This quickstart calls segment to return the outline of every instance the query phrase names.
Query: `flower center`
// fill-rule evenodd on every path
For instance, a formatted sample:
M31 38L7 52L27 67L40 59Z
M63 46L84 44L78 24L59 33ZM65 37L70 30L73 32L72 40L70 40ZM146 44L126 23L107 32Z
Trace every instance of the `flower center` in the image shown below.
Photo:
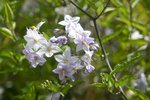
M75 65L73 69L76 73L77 71L77 67Z
M37 39L33 38L33 40L36 44L38 42Z
M66 75L64 74L66 73L64 69L62 71L62 75Z
M52 50L49 46L48 49L49 52Z
M86 45L86 41L82 41L82 44L85 45Z
M38 57L35 56L34 59L35 63L38 59Z
M68 60L66 58L64 61L64 64L68 64Z

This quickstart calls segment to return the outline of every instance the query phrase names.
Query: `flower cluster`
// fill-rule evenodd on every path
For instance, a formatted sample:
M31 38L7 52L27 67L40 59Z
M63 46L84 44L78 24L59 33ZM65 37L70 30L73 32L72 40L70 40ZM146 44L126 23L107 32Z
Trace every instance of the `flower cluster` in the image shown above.
M99 47L99 46L96 42L95 44L94 38L90 37L91 32L83 29L79 22L80 18L78 17L72 17L66 14L64 20L59 22L60 25L65 26L65 31L68 38L70 43L73 42L75 45L76 43L76 52L84 51L84 55L76 56L71 56L72 53L71 52L70 47L69 47L64 51L62 55L56 55L55 58L58 63L57 69L53 70L54 73L59 74L59 79L63 81L64 80L68 77L71 78L72 81L74 81L74 79L73 74L77 72L77 70L80 70L84 68L86 72L91 72L95 69L94 66L91 65L92 57L95 49L96 51Z
M55 59L58 63L57 68L53 70L54 73L59 75L59 79L62 81L66 81L66 78L70 78L73 82L75 79L73 75L79 70L85 69L85 72L91 72L95 69L93 65L91 65L92 57L94 53L94 51L98 49L100 47L99 46L94 40L94 38L90 37L91 32L83 29L79 22L80 18L78 17L72 17L66 14L64 20L59 22L60 25L65 26L65 36L61 36L57 37L54 36L49 39L49 41L46 40L43 35L39 33L39 29L44 22L40 22L35 28L31 29L27 29L27 35L24 36L24 37L27 42L27 43L23 52L26 56L26 57L32 65L34 67L36 67L38 64L43 65L46 60L43 56L50 57L54 55L54 57ZM60 47L64 45L71 44L71 43L76 45L76 49L74 54L74 56L71 47L67 46L63 53L64 54L59 54L55 55L54 54L59 52L61 51ZM81 53L82 51L83 55L75 55L75 54L79 54L80 51Z
M46 57L50 57L53 56L54 53L57 53L61 51L60 46L59 48L58 44L51 42L51 38L48 42L44 37L43 35L39 33L40 26L41 27L44 23L45 22L41 22L35 27L27 29L27 33L24 37L24 38L27 42L26 46L25 44L25 50L24 48L23 52L26 56L26 59L31 63L32 67L36 68L37 65L40 64L38 65L43 65L46 61L45 57L44 59L44 54Z

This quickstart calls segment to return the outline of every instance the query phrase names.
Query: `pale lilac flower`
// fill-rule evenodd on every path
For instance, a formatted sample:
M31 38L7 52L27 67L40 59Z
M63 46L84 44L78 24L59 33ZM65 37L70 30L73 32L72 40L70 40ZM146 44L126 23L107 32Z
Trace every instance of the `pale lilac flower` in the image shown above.
M42 45L40 51L39 49L39 53L44 54L45 54L46 57L50 57L53 56L54 53L57 53L61 51L61 50L58 46L58 45L50 42L46 42L46 43Z
M46 40L42 34L37 34L39 33L35 30L29 29L27 29L27 33L24 37L24 38L27 42L27 45L26 46L34 49L37 50L41 47L41 43L44 43Z
M74 41L75 44L77 44L76 51L77 52L83 49L84 51L88 51L89 49L89 44L94 42L94 38L93 38L86 36L78 36Z
M94 42L90 44L92 50L98 50L99 49L99 45L96 43Z
M77 36L80 35L80 33L82 33L84 31L81 25L80 24L76 24L76 26L72 26L70 30L69 31L68 37L73 38L79 37Z
M80 18L81 17L72 17L69 15L65 15L64 20L59 22L58 24L65 26L65 29L68 34L69 31L73 24L74 25L75 25L79 22Z
M71 56L71 51L69 46L67 49L66 47L66 49L63 53L62 55L56 55L54 56L56 61L62 64L67 65L72 64L70 63L74 63L79 60L78 59L78 58L74 56Z
M81 65L81 61L79 60L76 62L69 65L71 66L74 73L77 73L77 70L80 70L84 68L85 67Z
M61 29L56 28L55 30L54 28L54 32L53 30L54 34L59 35L63 35L61 34L65 33L65 31Z
M60 44L66 44L67 42L67 38L64 36L61 36L57 37L57 42Z
M141 73L139 78L135 80L134 87L144 93L146 92L146 88L148 87L148 82L147 82L145 74L143 72Z
M67 77L71 78L73 82L74 80L74 76L73 78L74 71L73 73L72 67L66 66L68 65L58 64L57 68L52 71L60 76L59 77L60 80L65 82Z
M50 38L50 42L55 43L57 43L57 38L54 36Z
M37 65L40 64L38 65L43 65L46 61L45 57L44 59L43 56L40 56L31 50L25 49L24 48L23 52L26 56L26 58L31 64L33 68L36 68Z
M81 59L84 63L89 64L90 64L92 60L92 56L94 52L92 51L87 51L86 50L85 55L82 56Z
M55 36L51 38L50 41L50 42L60 44L60 45L68 43L67 42L67 38L64 36L60 36L56 38L55 37Z
M91 65L92 58L93 52L94 51L85 51L85 55L82 56L81 59L83 62L84 66L86 66L86 72L91 72L95 69L94 66Z
M94 66L90 65L92 64L87 64L89 65L86 65L86 70L85 71L90 73L95 69Z

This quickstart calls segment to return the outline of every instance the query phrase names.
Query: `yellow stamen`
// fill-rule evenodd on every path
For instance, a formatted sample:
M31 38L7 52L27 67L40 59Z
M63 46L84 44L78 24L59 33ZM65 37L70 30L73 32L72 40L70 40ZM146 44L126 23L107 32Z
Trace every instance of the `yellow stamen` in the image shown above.
M86 45L86 42L84 41L81 42L83 43L81 44Z
M52 50L49 46L48 49L49 52Z
M36 44L38 42L34 37L33 39Z
M65 70L63 69L62 71L62 75L65 75Z
M33 26L31 28L32 30L36 28L37 27Z
M75 65L73 69L76 73L77 70L77 67Z
M67 64L68 62L67 58L66 60L65 58L64 63Z

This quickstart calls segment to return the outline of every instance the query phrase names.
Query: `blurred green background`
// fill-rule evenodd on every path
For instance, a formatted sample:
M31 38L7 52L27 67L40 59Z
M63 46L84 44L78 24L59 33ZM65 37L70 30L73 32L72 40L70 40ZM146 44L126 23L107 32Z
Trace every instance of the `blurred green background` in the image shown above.
M50 99L57 100L60 94L56 92L62 92L65 96L62 98L65 100L123 100L117 89L112 86L105 87L97 86L90 86L90 84L95 83L100 83L104 80L108 78L108 82L105 83L112 83L107 76L110 72L105 62L102 57L101 48L94 54L93 60L93 64L95 67L95 71L89 74L85 74L81 72L76 75L76 82L74 83L71 82L65 85L60 85L63 84L59 81L58 76L51 72L56 68L57 64L53 57L48 59L46 63L42 67L32 68L28 61L25 58L22 52L25 43L26 43L23 37L26 33L26 28L37 25L41 21L47 22L42 26L40 30L46 37L50 37L55 35L53 31L57 28L63 29L64 27L57 25L59 21L63 20L64 15L68 14L72 16L80 16L80 22L84 29L92 31L92 37L95 37L97 42L98 42L93 25L92 20L70 3L69 0L0 0L0 100L52 100ZM150 5L150 0L111 0L107 8L103 14L97 21L98 27L99 32L104 46L106 50L111 64L114 69L117 64L123 64L123 68L116 73L116 75L119 80L122 79L118 84L123 87L126 95L130 100L139 100L144 99L150 97L150 89L149 85L150 81ZM93 16L97 16L102 10L105 6L108 0L74 0L75 3L88 13ZM139 56L141 56L131 63L130 59ZM106 77L100 75L101 73L106 74ZM45 82L46 88L41 87ZM46 80L50 80L47 83ZM60 87L63 89L58 89Z

